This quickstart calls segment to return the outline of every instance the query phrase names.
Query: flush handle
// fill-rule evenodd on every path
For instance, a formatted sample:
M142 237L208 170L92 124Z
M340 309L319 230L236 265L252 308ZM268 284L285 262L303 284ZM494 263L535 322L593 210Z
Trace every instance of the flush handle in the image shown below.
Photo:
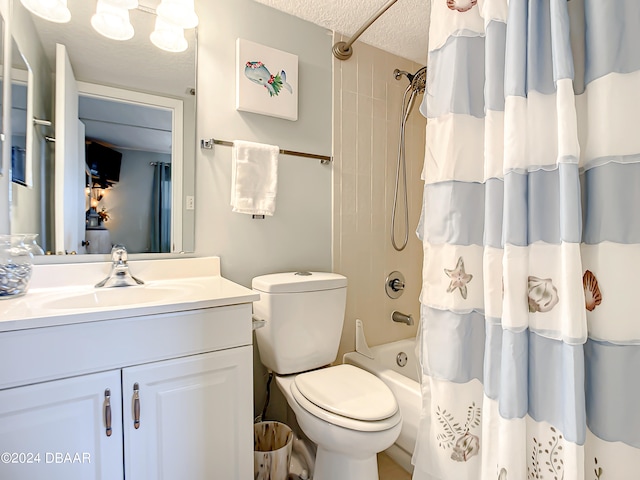
M140 425L140 409L139 388L139 384L134 382L133 391L133 399L134 421L134 429L138 429Z
M264 327L266 323L266 320L260 318L254 315L252 315L252 330L255 330Z
M110 400L111 394L110 389L106 389L104 394L105 398L104 407L104 411L105 433L108 438L112 435L112 416Z

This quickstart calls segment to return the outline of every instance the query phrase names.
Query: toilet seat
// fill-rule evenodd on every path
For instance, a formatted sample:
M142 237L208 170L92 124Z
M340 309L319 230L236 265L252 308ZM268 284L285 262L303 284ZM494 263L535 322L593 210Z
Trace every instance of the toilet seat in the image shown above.
M364 370L349 364L345 364L311 371L297 375L294 380L296 386L301 394L312 403L321 408L344 417L365 421L376 421L390 417L397 411L398 407L395 397L387 385L374 375Z
M386 384L370 373L351 365L339 365L297 375L291 383L290 390L297 403L309 413L327 422L349 429L366 432L380 431L392 428L402 420L395 397Z

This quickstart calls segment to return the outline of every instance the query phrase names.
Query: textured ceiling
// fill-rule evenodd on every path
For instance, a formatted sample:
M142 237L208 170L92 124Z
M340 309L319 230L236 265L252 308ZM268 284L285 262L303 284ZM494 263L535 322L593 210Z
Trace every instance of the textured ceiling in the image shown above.
M360 41L424 65L426 61L428 41L428 31L431 0L397 0L359 39ZM306 20L349 37L354 33L389 0L254 0L257 2Z

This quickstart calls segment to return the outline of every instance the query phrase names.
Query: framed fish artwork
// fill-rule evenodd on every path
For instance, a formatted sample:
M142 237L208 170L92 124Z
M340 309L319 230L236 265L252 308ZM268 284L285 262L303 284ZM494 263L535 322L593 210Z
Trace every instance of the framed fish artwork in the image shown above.
M296 121L298 117L298 56L243 39L237 39L236 46L236 110L282 118L292 121Z

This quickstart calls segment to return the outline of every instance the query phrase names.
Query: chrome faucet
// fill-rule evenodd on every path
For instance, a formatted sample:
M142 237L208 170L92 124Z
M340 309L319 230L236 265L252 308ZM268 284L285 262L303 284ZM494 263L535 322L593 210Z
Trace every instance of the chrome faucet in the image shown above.
M395 322L401 323L405 323L407 325L414 325L414 321L411 314L407 315L398 311L393 311L392 314L392 320Z
M128 266L128 257L126 249L123 245L114 245L111 251L112 265L109 275L102 281L95 285L96 288L107 287L115 287L132 286L142 284L144 284L144 282L131 275Z

